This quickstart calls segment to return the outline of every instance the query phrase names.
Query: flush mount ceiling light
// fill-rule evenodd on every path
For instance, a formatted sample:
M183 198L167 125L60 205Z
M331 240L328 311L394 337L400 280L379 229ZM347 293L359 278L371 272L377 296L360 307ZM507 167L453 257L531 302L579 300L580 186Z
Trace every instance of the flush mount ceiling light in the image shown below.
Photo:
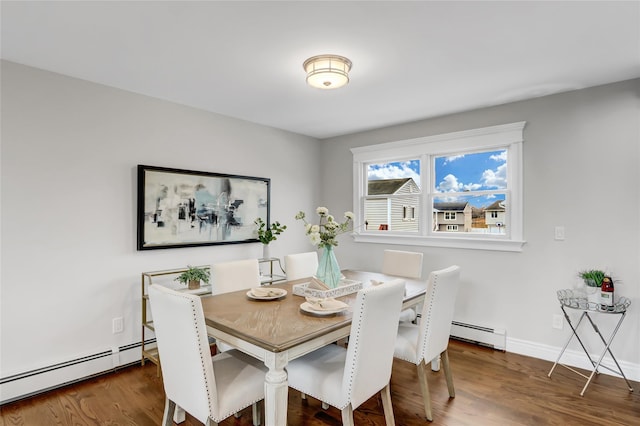
M346 85L349 81L349 72L352 66L352 62L348 59L344 57L336 55L318 55L307 59L303 64L303 68L307 74L306 81L310 86L322 89L335 89Z

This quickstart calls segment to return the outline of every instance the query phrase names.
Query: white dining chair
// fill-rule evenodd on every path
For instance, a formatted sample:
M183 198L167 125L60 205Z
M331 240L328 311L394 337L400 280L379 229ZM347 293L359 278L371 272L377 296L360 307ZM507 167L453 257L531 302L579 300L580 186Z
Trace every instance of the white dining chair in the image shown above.
M382 273L388 275L416 279L420 279L422 274L423 258L423 253L397 250L384 250L383 258ZM415 308L407 308L400 313L400 322L411 322L416 320L417 316Z
M257 259L248 259L242 260L215 263L211 265L212 295L221 294L260 286L260 276L259 263Z
M212 291L212 295L222 294L235 291L249 289L260 286L260 276L259 263L257 259L242 260L223 262L212 264L210 269L211 273ZM219 351L223 352L231 349L230 345L222 341L218 340L215 345Z
M398 327L398 319L404 295L405 281L398 279L358 291L354 307L348 348L331 344L289 362L287 367L289 386L305 394L337 408L341 410L343 426L353 426L353 411L377 393L381 393L386 425L395 425L390 392L390 380L393 361L393 349Z
M315 276L318 268L318 257L317 252L306 252L304 253L298 253L284 256L285 271L287 280L293 280Z
M420 324L400 323L394 353L395 357L412 363L417 366L418 379L421 388L426 417L429 421L433 420L431 405L431 399L428 386L426 364L440 356L444 371L450 398L455 397L455 390L447 351L455 302L460 280L460 267L455 265L442 270L434 271L430 273Z
M261 422L257 403L264 399L264 388L266 368L261 362L234 349L214 356L210 355L206 327L200 297L175 291L153 283L148 291L156 339L161 360L161 368L166 399L162 425L168 426L173 424L173 416L177 405L207 426L212 426L247 407L253 405L253 424L257 426Z

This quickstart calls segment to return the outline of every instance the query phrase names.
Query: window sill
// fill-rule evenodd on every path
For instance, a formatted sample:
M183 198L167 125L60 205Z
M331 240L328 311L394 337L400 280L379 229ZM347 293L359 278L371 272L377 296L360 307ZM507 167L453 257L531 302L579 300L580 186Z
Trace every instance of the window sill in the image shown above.
M525 241L520 241L500 239L480 238L448 237L435 237L413 236L394 234L364 234L354 233L352 236L355 242L382 244L388 244L407 245L431 247L472 249L481 250L517 252L522 252Z

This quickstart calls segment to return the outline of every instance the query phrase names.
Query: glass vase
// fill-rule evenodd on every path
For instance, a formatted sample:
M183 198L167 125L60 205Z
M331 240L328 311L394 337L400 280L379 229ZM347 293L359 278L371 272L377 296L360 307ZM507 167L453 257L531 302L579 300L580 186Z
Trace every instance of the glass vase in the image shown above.
M326 246L323 251L319 261L318 268L316 274L317 279L325 283L328 287L335 288L339 286L341 275L340 268L339 266L333 250L333 246Z

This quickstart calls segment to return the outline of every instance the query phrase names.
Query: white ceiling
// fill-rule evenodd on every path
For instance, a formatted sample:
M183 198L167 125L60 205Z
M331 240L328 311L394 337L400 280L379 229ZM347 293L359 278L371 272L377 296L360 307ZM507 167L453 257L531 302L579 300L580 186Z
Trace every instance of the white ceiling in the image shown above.
M640 2L592 1L588 2L390 1L358 1L220 2L216 1L68 2L20 2L1 1L1 58L83 79L318 138L325 138L462 111L640 77ZM306 86L302 63L307 57L332 52L352 59L351 83L341 89L325 91Z

